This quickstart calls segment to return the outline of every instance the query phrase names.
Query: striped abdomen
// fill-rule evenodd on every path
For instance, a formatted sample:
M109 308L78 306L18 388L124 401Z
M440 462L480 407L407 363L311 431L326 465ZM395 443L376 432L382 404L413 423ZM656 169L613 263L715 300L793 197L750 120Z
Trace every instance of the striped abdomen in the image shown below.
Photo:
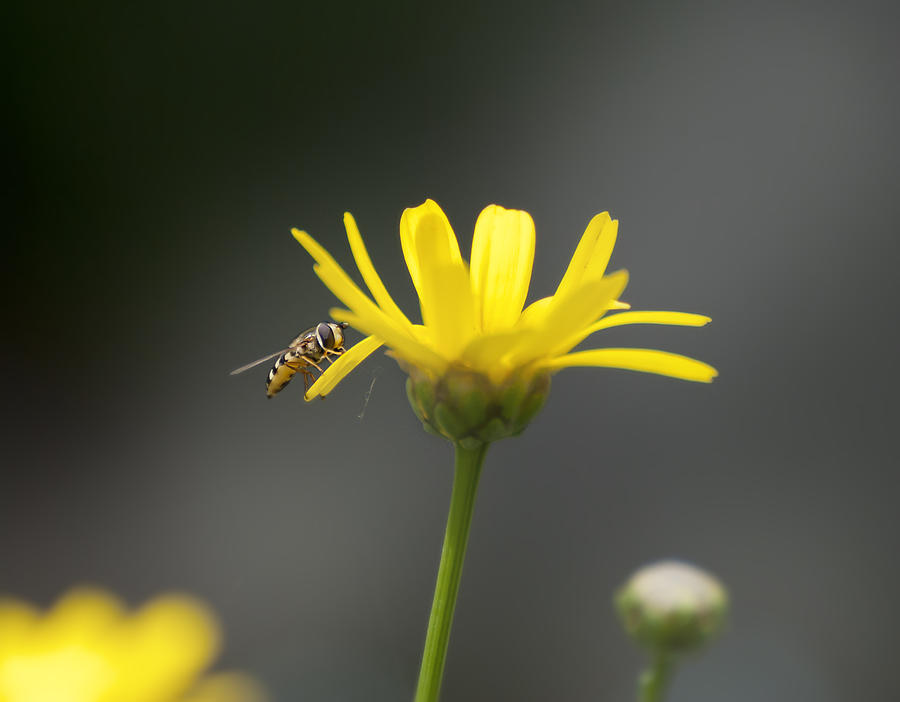
M309 372L305 368L311 365L305 355L292 351L287 351L278 358L269 372L266 383L266 391L268 397L272 397L284 388L290 381L298 370L303 369L304 374Z

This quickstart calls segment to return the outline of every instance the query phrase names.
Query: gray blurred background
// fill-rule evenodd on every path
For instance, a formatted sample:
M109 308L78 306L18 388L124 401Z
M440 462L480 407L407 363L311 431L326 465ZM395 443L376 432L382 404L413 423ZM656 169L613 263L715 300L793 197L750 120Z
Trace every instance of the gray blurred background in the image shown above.
M641 656L624 637L609 604L613 592L634 568L659 557L682 557L715 571L730 587L735 605L730 628L716 646L684 666L673 686L671 701L888 699L896 695L898 537L896 468L898 141L898 18L893 4L695 3L208 3L32 4L11 10L6 25L6 151L12 172L3 260L6 309L2 348L4 403L0 532L0 590L47 604L75 582L101 583L136 603L163 589L184 589L210 601L228 629L222 666L244 668L264 680L276 700L394 701L410 699L416 678L451 485L451 447L423 432L406 404L402 374L391 359L375 354L323 402L304 404L299 382L270 402L263 393L266 366L232 379L228 370L282 346L335 304L288 228L304 227L351 267L340 216L353 211L387 285L407 312L418 313L397 237L400 211L431 196L443 206L467 251L476 215L489 202L531 211L539 231L531 299L552 292L590 216L607 208L622 224L612 266L632 272L626 297L635 307L708 313L715 322L705 329L623 328L602 333L591 344L649 346L692 355L718 366L721 376L711 387L616 370L576 369L557 375L547 407L523 436L493 446L482 482L445 678L445 700L630 700Z

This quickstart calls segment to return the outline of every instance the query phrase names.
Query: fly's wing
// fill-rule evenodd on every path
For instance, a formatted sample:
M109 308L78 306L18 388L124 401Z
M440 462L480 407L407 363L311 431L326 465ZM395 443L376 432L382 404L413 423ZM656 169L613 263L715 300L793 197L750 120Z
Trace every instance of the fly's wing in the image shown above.
M280 350L236 369L230 372L230 375L236 375L259 365L279 356L290 350L291 346L287 348Z

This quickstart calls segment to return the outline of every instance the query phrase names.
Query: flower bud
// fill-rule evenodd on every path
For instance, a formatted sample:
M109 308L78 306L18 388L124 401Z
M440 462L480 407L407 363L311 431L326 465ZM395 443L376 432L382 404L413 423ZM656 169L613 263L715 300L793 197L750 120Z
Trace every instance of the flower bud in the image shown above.
M696 649L713 638L722 627L728 607L727 591L713 575L686 563L668 560L646 566L638 570L617 592L615 602L627 633L642 645L654 651L676 654Z
M460 366L453 366L436 378L416 367L403 365L409 375L407 382L407 395L413 410L428 431L468 448L472 448L521 433L542 407L549 391L550 378L548 373L530 374L526 376L512 376L500 385L495 385L487 376Z

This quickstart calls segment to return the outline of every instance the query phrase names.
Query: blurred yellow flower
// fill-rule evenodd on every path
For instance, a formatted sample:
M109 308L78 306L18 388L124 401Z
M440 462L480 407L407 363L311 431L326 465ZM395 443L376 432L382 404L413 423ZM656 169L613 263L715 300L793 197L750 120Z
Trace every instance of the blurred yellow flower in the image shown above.
M529 288L535 247L535 226L529 213L493 205L484 209L476 221L470 264L462 259L457 239L442 209L429 199L420 206L403 211L400 226L401 247L420 302L423 324L413 324L394 302L372 264L352 215L345 213L344 221L353 256L372 297L364 293L310 234L294 229L293 235L315 260L314 272L349 309L333 309L331 315L369 335L336 360L307 392L307 399L327 395L345 375L382 344L386 344L397 359L436 379L452 368L481 374L497 387L513 376L520 378L536 373L552 373L569 366L604 366L654 373L693 381L710 382L718 373L705 363L679 355L650 349L608 348L569 352L589 336L600 330L625 324L704 325L711 320L704 315L663 311L622 312L606 316L609 311L629 308L618 300L628 281L626 270L605 274L616 239L618 223L605 212L592 218L555 293L524 307Z
M79 589L68 592L45 614L26 603L15 599L0 599L0 702L260 702L263 698L258 685L249 677L236 673L221 673L201 677L220 649L220 629L212 613L201 602L182 595L159 596L130 613L115 596L97 589Z

